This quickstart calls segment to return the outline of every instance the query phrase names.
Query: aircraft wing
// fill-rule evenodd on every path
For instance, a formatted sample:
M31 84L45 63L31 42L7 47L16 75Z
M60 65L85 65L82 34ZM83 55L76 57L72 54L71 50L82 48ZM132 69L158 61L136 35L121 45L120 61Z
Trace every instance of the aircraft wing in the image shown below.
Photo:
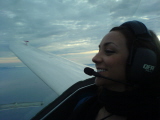
M10 43L10 48L21 61L27 66L40 78L51 88L59 95L63 93L66 89L75 83L81 80L85 80L86 79L90 77L83 72L83 71L86 66L84 65L78 64L56 55L48 53L30 46L31 45L28 45L23 42L17 43L19 42L12 42L14 43Z

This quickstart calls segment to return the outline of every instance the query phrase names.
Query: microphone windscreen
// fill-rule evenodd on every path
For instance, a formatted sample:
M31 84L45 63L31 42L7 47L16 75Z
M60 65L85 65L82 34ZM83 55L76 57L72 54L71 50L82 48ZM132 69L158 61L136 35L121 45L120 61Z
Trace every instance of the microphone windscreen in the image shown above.
M94 75L94 71L95 72L92 68L87 67L84 69L84 73L91 76L92 75Z

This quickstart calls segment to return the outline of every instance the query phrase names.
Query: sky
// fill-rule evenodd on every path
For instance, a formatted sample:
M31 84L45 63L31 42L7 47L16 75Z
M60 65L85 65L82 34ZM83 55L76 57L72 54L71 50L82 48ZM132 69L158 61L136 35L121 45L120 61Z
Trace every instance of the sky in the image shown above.
M10 66L13 67L22 65L20 61L10 50L8 46L10 41L29 41L30 45L37 48L66 58L79 63L86 64L92 64L92 58L97 52L99 43L105 34L113 27L118 26L124 22L130 20L138 20L144 22L148 28L154 30L160 37L160 26L159 22L160 18L160 0L95 0L33 0L1 0L0 3L0 61L0 67Z

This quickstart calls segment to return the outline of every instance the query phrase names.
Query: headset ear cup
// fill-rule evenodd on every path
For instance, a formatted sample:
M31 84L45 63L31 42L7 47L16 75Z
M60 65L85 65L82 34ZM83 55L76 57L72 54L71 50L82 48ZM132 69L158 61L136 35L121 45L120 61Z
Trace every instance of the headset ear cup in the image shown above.
M135 84L140 85L142 86L151 84L152 80L151 79L153 78L155 71L155 70L157 63L157 56L154 51L151 50L146 48L137 48L133 57L132 62L130 67L129 65L129 70L127 71L128 73L128 78L127 78L129 82Z

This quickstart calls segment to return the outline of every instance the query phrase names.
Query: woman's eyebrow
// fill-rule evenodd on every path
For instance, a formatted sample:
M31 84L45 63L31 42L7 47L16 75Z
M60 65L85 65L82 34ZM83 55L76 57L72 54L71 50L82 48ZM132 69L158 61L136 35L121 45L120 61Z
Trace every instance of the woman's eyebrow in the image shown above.
M119 46L112 42L107 42L106 44L105 42L103 46L105 47L111 44L113 44L118 47ZM99 44L99 49L101 47Z

